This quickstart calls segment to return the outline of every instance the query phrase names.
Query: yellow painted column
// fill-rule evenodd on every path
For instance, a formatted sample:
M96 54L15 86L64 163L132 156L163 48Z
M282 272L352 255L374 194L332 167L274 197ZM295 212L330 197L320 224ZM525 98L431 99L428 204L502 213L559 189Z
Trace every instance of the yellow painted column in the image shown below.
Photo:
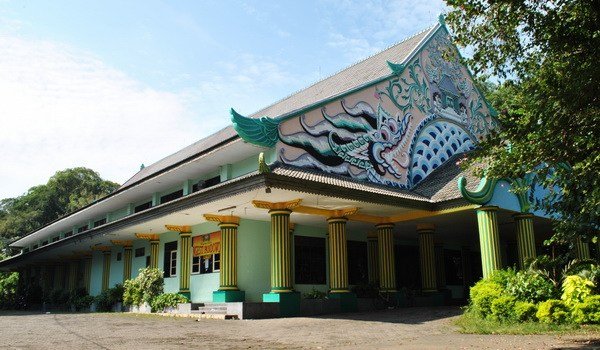
M271 217L271 293L283 293L292 292L293 288L291 272L291 265L292 261L291 256L290 230L289 227L291 210L287 209L272 209L268 211Z
M190 281L191 259L191 245L192 247L191 238L192 228L189 226L166 225L166 230L179 232L179 265L178 269L179 279L179 294L183 295L190 299Z
M78 266L79 262L77 261L71 261L69 264L69 273L68 286L68 290L72 292L76 289L77 285L77 280Z
M159 244L160 242L157 235L156 238L150 240L150 267L153 268L158 269L159 251Z
M582 240L580 236L576 236L575 247L575 255L578 260L585 260L590 259L590 253L589 244L586 242Z
M520 269L527 269L527 262L532 259L536 258L536 252L534 231L533 224L533 214L518 214L514 216L516 228L517 249Z
M132 271L132 247L133 246L129 245L128 246L124 246L123 261L123 282L124 282L131 279Z
M498 207L490 206L477 208L478 225L482 264L483 277L486 278L494 271L502 268L499 240L499 231L497 219L497 213Z
M217 222L221 232L220 255L219 287L218 291L213 292L213 302L239 302L245 300L245 292L239 290L238 286L237 271L237 236L240 218L235 216L225 216L206 214L203 216L209 221Z
M376 225L378 242L379 272L380 290L386 292L395 292L396 290L395 253L394 248L394 236L393 232L394 224L390 223L383 223Z
M375 284L379 284L379 267L378 240L376 232L372 232L367 235L368 263L368 269L369 283Z
M347 246L346 233L346 223L348 219L345 217L333 217L327 219L328 226L329 260L329 265L330 293L345 293L349 292L348 272Z
M437 290L437 283L435 259L434 240L433 236L435 231L435 226L431 224L420 224L416 226L419 239L419 251L421 274L422 290L425 292L432 292Z
M83 277L84 281L84 286L88 294L90 293L91 287L91 277L92 261L92 257L91 255L89 256L85 256L84 259L84 273Z
M110 249L108 249L103 251L102 250L103 260L102 282L102 286L101 290L104 291L108 289L109 289L109 285L111 260L111 253Z

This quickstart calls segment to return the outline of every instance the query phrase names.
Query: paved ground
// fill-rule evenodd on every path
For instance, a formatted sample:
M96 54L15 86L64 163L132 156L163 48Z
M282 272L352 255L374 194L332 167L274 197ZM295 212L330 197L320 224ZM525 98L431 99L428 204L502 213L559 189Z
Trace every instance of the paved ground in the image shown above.
M144 315L120 314L56 314L0 313L0 349L179 349L183 348L216 349L331 349L394 349L398 348L417 349L555 349L563 348L600 349L600 335L558 337L553 335L523 336L491 335L465 335L457 333L452 321L459 312L458 308L445 308L432 309L416 308L326 317L231 321L215 320L196 320Z

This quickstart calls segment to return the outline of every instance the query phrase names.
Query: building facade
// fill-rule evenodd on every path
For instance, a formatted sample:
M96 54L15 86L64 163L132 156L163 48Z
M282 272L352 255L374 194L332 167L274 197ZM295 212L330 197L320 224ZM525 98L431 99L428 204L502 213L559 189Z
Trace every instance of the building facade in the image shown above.
M38 286L44 290L86 288L92 296L136 276L140 268L151 266L164 270L165 292L183 293L193 302L255 302L280 303L281 315L299 315L302 294L315 290L325 292L346 309L353 310L361 287L371 284L386 293L411 290L424 297L444 294L447 300L464 300L467 288L478 279L505 265L522 266L540 250L541 242L549 236L550 225L542 213L531 212L531 202L542 195L544 190L528 182L530 193L517 196L509 189L528 180L479 180L457 166L459 159L499 126L492 110L464 67L442 21L432 27L247 117L231 109L232 125L139 171L117 191L10 244L21 253L0 263L0 269L20 271L25 283ZM580 241L578 255L589 258L589 246Z

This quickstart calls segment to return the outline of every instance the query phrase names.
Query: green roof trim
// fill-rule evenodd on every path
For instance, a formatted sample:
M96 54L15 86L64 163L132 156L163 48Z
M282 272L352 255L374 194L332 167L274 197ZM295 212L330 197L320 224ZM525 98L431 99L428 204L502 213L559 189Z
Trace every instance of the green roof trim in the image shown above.
M267 117L253 118L245 117L238 113L233 108L230 110L233 127L240 137L247 142L260 146L267 147L273 147L279 139L278 130L278 126L281 121L280 119L275 119Z
M495 189L499 181L507 181L511 186L522 187L528 184L527 180L520 179L514 180L505 178L499 179L489 179L485 177L482 178L476 190L472 192L466 189L467 181L465 177L460 177L458 180L458 187L464 199L474 204L485 205L492 199ZM520 192L518 193L513 193L517 198L522 213L529 213L531 208L531 203L525 193Z
M393 74L400 76L404 70L405 68L405 64L398 64L388 61L386 61Z

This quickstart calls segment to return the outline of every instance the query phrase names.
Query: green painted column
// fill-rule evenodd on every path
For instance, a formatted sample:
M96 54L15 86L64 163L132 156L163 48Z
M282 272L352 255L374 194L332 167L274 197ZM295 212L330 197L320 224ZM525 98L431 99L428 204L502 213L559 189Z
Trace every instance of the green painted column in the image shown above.
M390 223L384 223L376 225L377 232L379 277L379 287L381 291L390 292L396 291L395 255L394 246L394 237L393 232L394 224Z
M501 269L502 265L501 261L499 239L499 231L497 219L497 213L498 207L491 206L477 208L477 213L479 236L481 253L483 277L487 277L495 270Z
M269 213L271 217L271 293L285 293L293 291L291 271L291 239L289 225L291 210L287 209L270 209Z
M220 279L219 290L224 291L235 291L239 290L237 284L237 262L236 258L237 248L237 239L238 223L230 222L223 222L218 225L221 231L221 239L220 256L221 260L220 273Z
M104 291L108 289L109 288L110 270L111 251L110 250L106 250L102 252L103 258L103 262L102 281L101 290Z
M159 244L160 242L158 238L154 239L150 239L150 267L153 268L158 268L159 250Z
M379 267L378 240L376 232L372 232L367 235L368 273L369 283L375 284L379 284Z
M124 246L123 261L123 282L124 282L131 279L132 269L132 246Z
M180 254L179 271L180 279L179 290L179 294L183 295L189 298L190 296L190 280L191 258L191 230L188 232L183 231L179 233L180 241L180 249L179 256Z
M69 273L68 286L68 290L72 292L76 289L77 285L78 262L79 261L71 261L69 264Z
M329 260L329 265L330 293L345 293L349 292L348 272L347 246L346 233L346 226L347 218L343 217L333 217L327 219L328 225Z
M91 280L92 260L92 256L86 256L84 259L84 272L83 276L84 282L84 287L89 295L91 288Z
M518 214L514 216L516 228L517 249L520 269L527 269L527 261L536 258L535 238L533 224L533 214Z
M575 255L578 260L585 260L590 259L590 251L589 244L586 242L582 240L580 236L579 235L576 239L575 244Z
M434 236L435 228L433 224L420 224L416 226L419 240L419 252L421 272L421 276L422 290L425 292L432 292L437 290L437 282L435 258L434 241L433 234Z

